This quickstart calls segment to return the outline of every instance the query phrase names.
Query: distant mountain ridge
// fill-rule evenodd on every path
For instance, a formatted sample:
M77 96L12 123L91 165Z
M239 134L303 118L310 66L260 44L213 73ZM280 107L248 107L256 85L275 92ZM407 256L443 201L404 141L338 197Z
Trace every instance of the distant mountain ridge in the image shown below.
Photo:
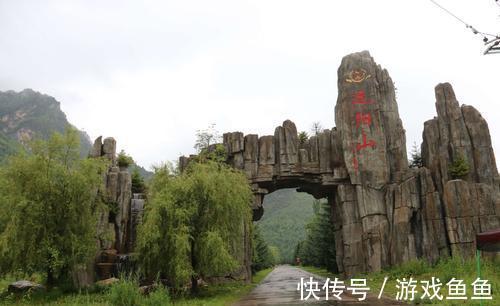
M306 238L306 231L305 226L311 220L314 215L313 204L314 198L308 194L298 192L294 189L281 189L271 193L264 198L264 215L257 223L264 239L268 244L277 247L280 252L281 258L283 262L293 263L294 259L293 256L297 243Z
M4 92L0 91L0 159L19 149L19 143L23 144L35 137L39 137L46 139L54 132L64 132L67 126L74 126L67 119L66 115L60 108L60 102L51 96L40 93L30 89L26 89L20 92L16 92L11 90ZM82 155L87 155L91 147L91 141L88 135L84 132L79 130Z

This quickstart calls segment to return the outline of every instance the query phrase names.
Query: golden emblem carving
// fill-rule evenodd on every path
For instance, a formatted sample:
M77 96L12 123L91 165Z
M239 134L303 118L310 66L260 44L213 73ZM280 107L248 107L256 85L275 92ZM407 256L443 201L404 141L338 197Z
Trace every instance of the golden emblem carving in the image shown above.
M360 69L355 69L350 72L349 73L347 79L346 77L346 82L351 83L360 83L367 79L371 77L371 75L367 74L366 70L359 68Z

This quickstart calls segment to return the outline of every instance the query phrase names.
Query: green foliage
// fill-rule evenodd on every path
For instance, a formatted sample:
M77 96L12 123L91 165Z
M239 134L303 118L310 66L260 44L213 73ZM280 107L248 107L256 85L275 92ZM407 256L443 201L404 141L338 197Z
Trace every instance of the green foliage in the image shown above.
M306 227L307 235L306 239L298 244L294 253L295 258L300 258L300 261L306 265L325 268L329 271L335 273L339 270L336 261L336 257L334 229L331 219L329 205L325 202L321 202L321 209Z
M313 211L311 204L313 197L305 193L301 193L297 192L293 189L284 189L275 191L264 198L264 214L261 220L258 221L258 225L265 241L270 245L278 248L280 255L280 261L286 263L294 263L294 249L298 242L306 238L305 224L313 217Z
M146 189L146 185L145 184L144 179L137 168L134 168L132 172L131 177L132 193L145 193Z
M250 225L252 194L245 175L223 164L210 161L204 163L192 162L182 174L173 175L168 166L158 167L152 180L148 196L149 202L146 208L142 224L139 229L139 236L137 248L140 254L141 265L147 275L153 276L159 272L161 276L171 280L175 287L182 287L191 277L191 282L198 277L224 276L237 268L237 258L240 254L244 236L244 227Z
M135 306L140 305L140 303L143 298L140 293L138 289L138 283L131 279L125 278L120 280L112 285L109 291L109 300L112 305L117 306Z
M227 154L226 149L223 144L214 144L207 148L201 150L194 160L202 163L208 160L213 161L219 163L223 163L227 161Z
M100 204L96 199L96 191L102 183L102 174L105 170L106 165L104 161L97 159L80 159L78 133L73 129L68 129L64 135L56 133L47 141L37 140L31 144L30 154L20 153L9 158L0 169L0 269L2 273L20 271L29 274L37 272L46 274L49 285L68 278L71 269L92 259L95 253L96 223L97 218L95 214Z
M123 150L121 150L118 155L117 158L117 162L119 167L127 167L135 163L132 157L126 154L127 153Z
M411 159L409 162L409 167L412 168L419 168L423 167L423 160L420 149L418 147L416 144L417 143L414 143L411 154Z
M154 290L148 294L147 298L143 298L143 302L142 300L141 306L156 306L171 305L171 301L170 296L166 288L164 288L161 284L157 284Z
M22 150L22 146L14 140L5 135L4 133L0 131L0 161L6 157Z
M461 179L465 177L469 174L469 164L466 159L462 156L457 157L449 167L449 173L452 179Z
M309 137L307 133L304 131L303 131L299 133L298 136L299 143L300 145L304 145L307 141Z
M156 289L147 296L141 295L138 306L161 306L173 304L179 306L210 306L231 305L242 297L246 295L270 273L272 269L267 269L257 272L254 276L251 283L243 282L225 282L221 284L214 284L210 286L200 288L200 292L195 296L182 296L169 298L168 292L161 287L157 286ZM0 304L21 306L42 305L87 306L91 305L98 306L111 306L109 288L105 292L96 290L86 291L82 291L78 293L65 294L57 290L54 290L36 295L29 296L27 299L11 298L1 300ZM0 280L0 292L2 292L11 281ZM1 287L4 282L5 286Z
M256 224L253 228L253 252L252 265L251 267L254 274L257 272L271 267L278 263L279 259L279 252L276 247L272 249L266 242L263 238L259 228Z

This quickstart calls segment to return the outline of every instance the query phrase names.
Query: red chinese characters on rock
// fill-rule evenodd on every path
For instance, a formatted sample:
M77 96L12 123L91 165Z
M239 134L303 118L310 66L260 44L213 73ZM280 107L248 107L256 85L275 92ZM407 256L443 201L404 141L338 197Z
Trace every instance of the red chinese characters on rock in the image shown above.
M364 127L370 128L373 124L372 112L366 112L362 110L355 113L355 119L356 129L358 132L361 128L362 143L356 143L355 148L353 148L353 166L356 171L359 169L359 162L357 158L357 153L367 148L375 148L376 144L374 140L369 139L365 131ZM351 104L359 107L360 106L374 104L376 101L369 99L366 98L366 94L364 90L358 90L354 93Z
M359 90L357 91L356 91L353 97L352 104L357 105L365 105L374 104L374 101L372 100L367 100L366 98L366 94L364 90Z

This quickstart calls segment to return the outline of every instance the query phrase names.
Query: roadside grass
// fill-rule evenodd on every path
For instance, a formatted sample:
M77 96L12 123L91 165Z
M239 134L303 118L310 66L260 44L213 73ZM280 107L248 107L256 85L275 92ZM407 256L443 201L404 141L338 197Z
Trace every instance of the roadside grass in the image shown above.
M200 288L200 293L195 297L189 296L171 299L160 294L151 294L147 297L138 295L138 288L130 286L132 282L125 281L108 290L100 288L92 288L86 291L82 291L78 293L65 293L61 290L56 288L48 292L28 294L23 296L9 296L0 298L0 305L56 305L73 306L90 305L94 306L131 305L168 305L191 306L216 306L229 305L247 294L269 274L274 269L268 269L257 272L254 276L251 283L237 282L233 282L209 286ZM0 292L5 292L7 286L15 279L7 278L0 280Z
M215 306L230 305L238 300L247 294L261 282L274 268L270 268L257 272L253 277L251 283L247 284L240 282L234 282L225 284L209 286L200 291L199 295L196 297L190 297L174 301L174 305L185 306Z
M402 280L404 277L408 281L410 277L418 282L417 284L415 298L413 301L406 301L410 304L465 305L480 305L479 301L470 299L473 295L473 288L471 283L475 281L477 277L476 263L475 259L465 259L456 257L441 260L436 265L431 265L423 260L418 260L410 261L402 265L389 268L379 272L370 273L365 275L356 275L355 278L366 278L371 294L378 295L382 286L385 276L389 278L384 288L383 295L389 298L395 299L398 291L397 284L397 279ZM500 261L498 258L494 260L488 259L483 259L481 263L481 279L486 279L491 285L491 292L494 300L484 300L482 305L500 305ZM437 299L430 300L426 298L422 300L420 297L423 293L422 285L419 281L431 281L432 277L438 278L442 285L439 293L444 297L442 301ZM467 300L447 300L448 295L448 287L446 284L453 278L462 280L466 287ZM313 267L300 267L309 272L325 277L338 278L345 281L344 276L330 273L324 269Z

